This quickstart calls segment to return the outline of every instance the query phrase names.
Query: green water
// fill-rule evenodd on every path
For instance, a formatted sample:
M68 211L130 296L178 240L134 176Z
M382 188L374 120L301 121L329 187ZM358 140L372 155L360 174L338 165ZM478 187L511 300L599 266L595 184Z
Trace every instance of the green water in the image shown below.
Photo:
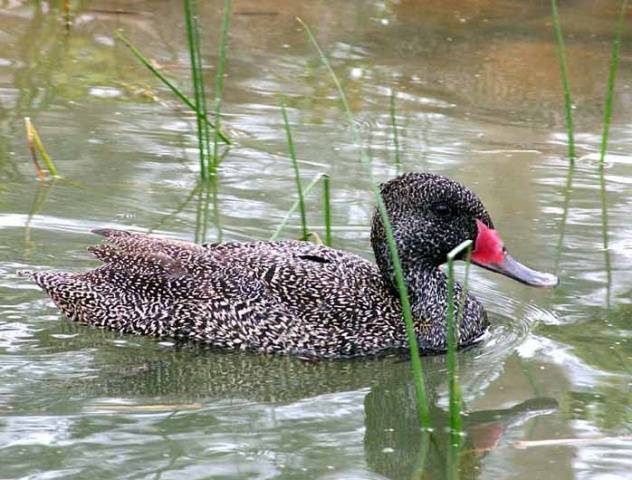
M561 250L557 249L563 217L567 168L561 85L547 2L499 1L331 1L235 0L229 42L223 125L237 144L225 155L217 182L206 191L197 187L197 147L193 117L112 36L119 28L170 76L189 89L188 55L179 1L71 2L75 19L69 32L61 19L63 2L0 1L0 478L375 479L443 478L447 476L447 390L445 358L424 358L434 431L429 440L418 431L410 366L405 358L360 361L310 363L290 358L217 352L153 339L122 336L73 324L61 317L42 293L15 273L19 268L83 270L97 264L85 248L98 240L89 229L111 225L193 241L268 239L296 197L279 104L286 102L304 182L325 171L331 175L335 247L371 257L367 231L373 203L330 78L294 18L298 15L311 25L342 81L380 182L397 174L389 110L391 90L395 90L403 170L428 170L464 181L481 196L513 256L538 269L554 271L558 262L561 285L553 292L532 289L473 267L470 284L490 313L492 327L482 343L458 354L459 374L467 409L465 442L459 457L460 478L509 479L624 478L632 468L632 410L630 374L632 156L632 57L629 32L624 33L609 153L606 162L610 268L604 262L599 199L598 150L611 38L618 4L594 0L561 2L560 13L567 38L578 155ZM30 115L64 179L51 183L37 183L25 139L22 119ZM212 92L222 2L200 2L208 91ZM319 189L308 198L308 220L313 230L324 233ZM283 237L299 237L298 214Z

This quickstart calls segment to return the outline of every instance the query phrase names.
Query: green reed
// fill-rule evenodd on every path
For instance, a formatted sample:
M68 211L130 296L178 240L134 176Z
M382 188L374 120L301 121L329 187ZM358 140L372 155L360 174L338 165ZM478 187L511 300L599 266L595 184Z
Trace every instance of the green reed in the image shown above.
M604 110L604 122L600 147L599 169L600 189L601 217L601 227L605 266L607 277L606 302L608 308L610 308L610 293L612 281L612 277L609 247L608 219L607 202L607 195L605 173L605 161L611 121L615 82L619 61L621 39L628 7L628 0L624 0L621 5L615 30L611 53L611 58L607 83L606 96Z
M398 131L396 119L395 96L395 91L391 89L390 102L390 116L393 134L393 141L395 149L395 161L397 166L400 167L401 166L401 162L400 147L399 142Z
M552 20L556 38L557 48L557 54L561 72L563 90L566 124L568 140L568 153L570 164L574 163L575 159L574 129L572 111L572 101L569 78L568 67L566 57L564 40L558 13L557 4L557 0L551 0Z
M296 186L298 194L298 198L302 232L301 240L307 241L308 237L308 230L304 197L301 181L299 167L294 144L289 123L285 105L281 104L281 110L286 134L289 153L292 161Z
M332 247L332 225L331 202L330 182L330 178L328 174L323 174L322 179L322 184L323 190L322 194L323 200L324 224L325 228L325 245Z
M300 206L299 197L292 205L272 235L269 240L272 241L276 241L286 226L292 216ZM307 196L318 182L322 180L325 175L326 174L320 173L313 178L307 186L302 190L303 198L307 197Z
M200 169L200 174L202 178L206 178L210 165L211 158L210 135L210 131L208 125L204 120L208 114L203 74L203 69L200 48L199 29L197 19L197 6L195 0L183 0L184 12L190 61L196 117L197 135L199 153Z
M219 135L219 129L221 129L221 115L220 117L224 88L224 71L226 55L229 25L230 21L231 5L231 0L225 0L223 9L222 22L218 55L218 62L216 67L215 86L215 124L217 127L214 137L213 154L213 162L212 169L215 170L220 163L220 159L218 151Z
M151 61L140 52L119 30L115 32L116 37L122 41L124 45L128 48L135 58L144 66L159 80L184 104L192 110L197 115L199 115L193 100L187 97L179 87L174 82L170 80L159 70L153 65ZM228 136L220 130L215 128L214 124L207 116L203 116L204 120L209 127L217 131L217 134L224 143L229 145L232 143Z
M574 163L571 163L567 172L566 183L565 182L563 209L560 231L556 248L556 252L554 272L559 275L562 248L564 240L570 205L570 201L572 192L572 185L575 167Z
M45 176L42 169L39 164L37 154L39 154L42 158L50 176L54 178L59 178L57 169L52 159L48 154L36 129L32 123L29 116L24 118L28 146L31 154L36 171L39 180L44 180Z
M447 355L449 402L449 419L450 437L447 460L448 478L454 479L458 478L458 456L462 440L462 421L461 416L462 398L457 373L457 362L456 351L458 347L458 337L459 327L465 311L468 279L472 241L467 239L449 252L447 256L448 264L446 324L447 336ZM455 315L455 307L454 294L455 290L454 267L454 260L465 251L467 251L467 260L465 278L461 294L459 311L461 315Z
M302 19L296 18L305 30L308 38L318 53L321 61L328 71L332 80L336 87L348 123L350 127L354 143L360 148L360 160L374 195L378 211L383 224L402 306L403 318L405 323L409 346L412 367L416 390L418 411L422 428L426 429L430 428L429 408L426 397L423 372L407 288L397 246L395 240L391 223L378 185L374 179L370 159L365 150L361 148L361 140L346 96L338 78L332 68L330 63L307 24Z

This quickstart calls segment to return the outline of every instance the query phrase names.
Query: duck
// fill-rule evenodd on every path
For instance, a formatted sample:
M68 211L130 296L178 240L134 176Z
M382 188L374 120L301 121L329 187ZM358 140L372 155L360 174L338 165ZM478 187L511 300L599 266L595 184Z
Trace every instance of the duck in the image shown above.
M409 349L396 282L381 215L375 210L372 219L370 240L376 263L351 253L309 242L295 240L210 243L198 244L110 228L93 230L106 240L87 249L104 264L86 272L29 271L21 272L45 291L63 314L72 321L126 333L202 343L215 348L290 355L316 360L375 356ZM441 269L450 251L466 240L472 240L471 263L534 287L555 287L559 281L555 275L532 270L511 257L479 197L465 186L447 177L425 172L407 172L380 185L381 195L390 220L409 296L415 332L421 354L436 354L446 351L447 276ZM483 305L457 281L452 289L458 322L458 348L475 344L487 330L490 323Z

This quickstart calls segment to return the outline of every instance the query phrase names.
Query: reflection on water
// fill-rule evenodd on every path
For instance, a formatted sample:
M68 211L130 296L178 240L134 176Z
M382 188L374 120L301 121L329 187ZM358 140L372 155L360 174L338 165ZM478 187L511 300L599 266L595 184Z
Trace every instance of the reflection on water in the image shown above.
M434 430L426 437L418 430L409 363L403 358L310 364L295 359L224 353L80 327L62 320L39 291L15 274L19 268L84 270L96 264L84 248L95 241L89 229L114 225L197 242L269 238L296 198L279 107L280 94L286 101L304 181L326 171L332 177L333 245L370 257L367 232L372 203L331 80L294 20L299 15L313 28L343 83L380 182L403 170L429 170L464 181L480 194L514 257L544 271L556 265L563 283L554 292L535 291L474 268L470 283L490 312L492 327L481 343L459 354L459 374L467 410L464 444L457 462L461 478L613 477L627 474L630 448L629 335L632 236L630 232L630 92L632 65L625 49L631 35L625 32L606 173L610 270L605 267L600 217L598 151L611 36L617 5L603 0L573 0L560 5L574 96L578 160L569 183L560 81L547 2L412 0L362 2L233 0L223 123L238 145L227 151L216 180L198 184L194 117L142 68L112 34L119 28L186 91L189 72L180 2L96 1L73 3L73 27L66 32L62 2L9 2L0 9L0 201L0 463L7 478L209 478L445 478L448 467L446 367L442 356L424 358ZM22 128L24 115L33 118L64 179L44 186L36 183ZM199 1L207 79L212 85L221 2ZM321 195L315 189L307 199L309 228L323 234ZM397 124L401 167L397 167L391 117ZM283 235L299 236L296 218ZM389 111L393 92L397 111Z

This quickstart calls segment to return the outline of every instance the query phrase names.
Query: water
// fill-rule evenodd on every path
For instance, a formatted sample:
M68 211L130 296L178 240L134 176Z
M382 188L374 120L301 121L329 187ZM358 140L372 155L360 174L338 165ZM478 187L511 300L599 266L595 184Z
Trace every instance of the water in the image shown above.
M197 156L193 117L112 36L118 28L183 86L190 83L179 2L81 2L70 33L64 30L59 3L5 2L0 13L0 467L1 478L288 478L443 478L446 474L446 365L443 356L424 358L435 428L433 443L427 444L417 428L409 362L401 358L345 362L306 363L296 359L218 352L80 327L65 320L33 285L15 275L19 268L82 270L97 264L85 250L97 240L88 230L111 225L180 239L241 240L269 238L294 199L294 184L278 104L287 102L304 181L326 171L332 178L335 246L370 257L367 228L373 205L333 85L294 18L299 15L313 28L342 80L379 181L396 175L388 99L395 90L403 170L430 170L466 182L482 197L513 256L535 268L553 271L558 260L562 285L554 291L533 290L477 268L472 270L471 285L489 310L493 326L482 343L459 354L459 373L467 408L465 445L459 460L461 478L623 478L631 469L630 343L632 233L630 229L632 123L630 33L624 37L607 166L611 275L607 274L602 243L598 178L598 147L615 3L598 0L565 2L560 12L566 34L577 127L578 154L562 247L558 252L567 168L561 89L547 2L487 1L325 2L235 1L231 27L223 121L239 145L230 150L221 167L219 181L207 194L197 188ZM23 131L23 116L31 116L64 178L46 185L36 182ZM203 50L211 92L221 2L202 2ZM317 188L308 201L310 227L322 233L322 213ZM299 235L295 217L284 237ZM204 205L209 201L208 228L203 229Z

